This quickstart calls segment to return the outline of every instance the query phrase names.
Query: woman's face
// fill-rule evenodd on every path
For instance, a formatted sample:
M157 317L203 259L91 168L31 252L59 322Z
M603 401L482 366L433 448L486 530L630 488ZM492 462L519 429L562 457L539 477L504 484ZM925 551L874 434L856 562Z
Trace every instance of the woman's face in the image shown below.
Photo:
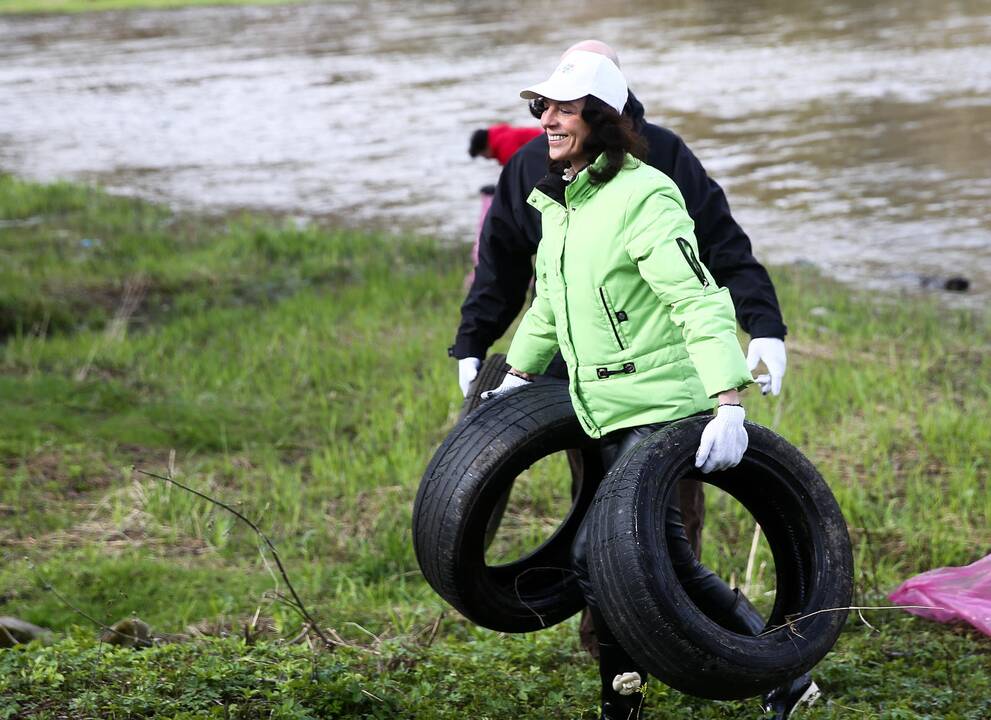
M549 156L552 161L570 162L575 169L579 169L587 163L583 150L584 143L590 132L590 128L580 115L585 104L585 97L574 101L560 102L548 99L542 100L546 107L541 115L541 124L547 135L549 147Z

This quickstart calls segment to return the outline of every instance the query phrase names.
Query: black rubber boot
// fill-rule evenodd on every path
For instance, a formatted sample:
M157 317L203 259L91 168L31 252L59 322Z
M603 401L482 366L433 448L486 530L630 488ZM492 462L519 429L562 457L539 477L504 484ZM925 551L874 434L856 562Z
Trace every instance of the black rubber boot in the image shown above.
M614 682L618 677L627 676L634 673L638 676L640 686L646 683L647 677L645 670L631 658L615 639L597 608L590 607L589 612L599 643L599 670L601 686L601 720L638 720L643 703L644 695L638 688L624 695L625 690L614 688Z
M807 673L770 691L762 698L762 710L774 720L788 720L798 708L810 706L819 696L819 688ZM765 620L739 589L733 589L737 599L720 623L726 628L743 635L759 635L765 629Z
M771 691L764 696L762 706L766 718L770 718L774 720L790 720L797 709L810 707L820 696L820 691L817 685L812 679L810 674L807 673Z
M618 644L605 643L600 640L599 649L599 668L601 684L602 720L637 720L642 707L644 696L638 689L625 695L613 687L617 677L637 673L641 687L646 679L646 673L635 664Z
M732 631L742 635L758 635L764 630L765 622L761 615L740 590L737 588L732 591L736 596L734 603L723 617L718 620L720 624Z
M638 693L634 696L640 700L631 701L626 699L621 703L617 703L604 701L602 704L602 713L599 720L638 720L643 696Z

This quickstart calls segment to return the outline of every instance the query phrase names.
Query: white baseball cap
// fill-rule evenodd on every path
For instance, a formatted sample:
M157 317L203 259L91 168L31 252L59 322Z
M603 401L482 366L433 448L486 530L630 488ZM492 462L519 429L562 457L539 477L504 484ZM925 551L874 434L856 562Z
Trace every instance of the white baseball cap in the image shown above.
M525 99L545 98L561 102L571 101L590 95L598 98L621 114L628 98L628 87L625 77L616 64L604 55L587 51L577 50L566 55L548 80L520 91L520 96Z

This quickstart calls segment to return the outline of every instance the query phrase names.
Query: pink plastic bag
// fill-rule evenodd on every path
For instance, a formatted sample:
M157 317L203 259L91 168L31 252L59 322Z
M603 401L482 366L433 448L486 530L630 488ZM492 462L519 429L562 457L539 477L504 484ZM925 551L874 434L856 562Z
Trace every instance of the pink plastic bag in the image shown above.
M985 634L991 636L991 554L967 566L940 568L916 576L906 581L888 596L892 601L901 605L933 606L940 609L905 608L908 612L940 622L964 621L972 625Z

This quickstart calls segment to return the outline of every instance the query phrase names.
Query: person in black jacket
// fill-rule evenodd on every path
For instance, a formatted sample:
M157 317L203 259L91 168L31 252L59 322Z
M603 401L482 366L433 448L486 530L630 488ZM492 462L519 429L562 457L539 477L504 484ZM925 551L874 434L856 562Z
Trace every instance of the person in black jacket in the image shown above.
M729 289L741 327L751 336L746 359L751 372L763 361L767 371L756 378L763 394L779 394L786 365L784 338L787 332L773 285L765 268L754 258L749 238L732 216L723 189L708 176L703 166L680 137L668 129L644 121L644 108L631 91L623 112L631 118L648 145L647 163L668 175L680 189L692 218L701 258L719 284ZM531 191L548 172L548 142L543 134L520 148L503 168L479 238L478 261L473 281L461 308L461 319L455 341L447 353L458 360L460 390L466 395L490 346L506 332L524 305L533 274L532 263L541 235L540 214L526 201ZM767 695L764 705L776 720L786 720L799 705L816 699L819 689L807 674ZM699 556L704 502L701 482L683 481L681 491L683 521L691 546ZM603 54L620 65L614 50L599 41L587 40L570 47L565 54L579 49ZM546 371L550 377L567 378L567 370L559 354ZM583 621L583 645L598 658L598 643L588 633L588 623ZM580 457L569 454L572 473L581 474Z

